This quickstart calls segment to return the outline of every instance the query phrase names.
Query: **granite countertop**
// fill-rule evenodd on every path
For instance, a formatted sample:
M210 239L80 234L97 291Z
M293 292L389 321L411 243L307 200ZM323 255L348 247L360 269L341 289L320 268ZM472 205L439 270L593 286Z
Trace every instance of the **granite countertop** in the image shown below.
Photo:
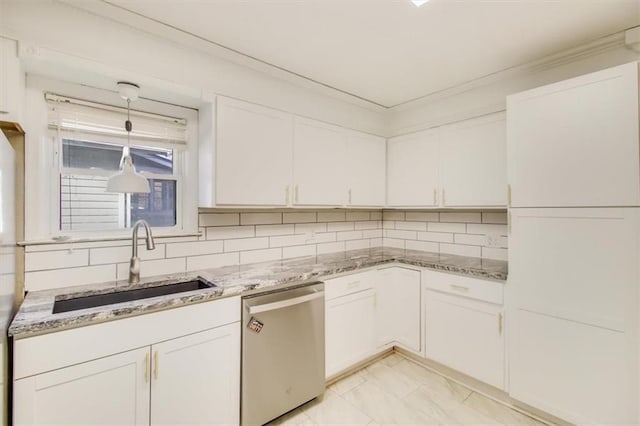
M378 247L369 249L354 250L315 256L301 257L254 264L230 266L167 276L147 278L133 286L124 281L112 282L33 292L28 292L7 333L15 338L22 338L100 322L128 317L187 304L211 300L223 297L260 292L269 287L290 285L318 278L391 263L397 263L462 274L475 277L503 281L507 279L507 262L411 250ZM53 314L54 301L139 288L170 284L200 277L215 286L187 292Z

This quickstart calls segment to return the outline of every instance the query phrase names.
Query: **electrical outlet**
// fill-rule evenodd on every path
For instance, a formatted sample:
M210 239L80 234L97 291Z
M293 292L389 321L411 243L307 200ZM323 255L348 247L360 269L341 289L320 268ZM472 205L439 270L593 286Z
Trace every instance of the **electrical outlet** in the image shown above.
M487 234L486 237L485 245L488 247L500 247L501 245L501 235L499 234Z

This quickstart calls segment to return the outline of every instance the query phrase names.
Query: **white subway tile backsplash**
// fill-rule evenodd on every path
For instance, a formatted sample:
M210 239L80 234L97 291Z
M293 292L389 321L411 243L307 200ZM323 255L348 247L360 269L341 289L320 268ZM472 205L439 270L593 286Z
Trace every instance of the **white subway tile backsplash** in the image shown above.
M369 230L363 230L363 238L382 238L383 236L383 230L381 229L371 229Z
M255 228L255 234L257 237L264 236L289 235L295 234L294 224L285 224L283 225L257 225Z
M229 226L227 227L209 227L206 232L207 240L214 240L227 239L240 238L255 237L255 226Z
M239 252L231 252L229 253L214 254L199 256L192 256L187 258L187 271L191 271L214 268L233 265L238 265L240 260L240 256Z
M416 250L434 252L438 253L439 249L439 244L436 242L423 241L419 241L407 240L405 243L405 248L411 250Z
M508 260L508 253L507 249L502 248L498 248L482 247L482 258L506 261Z
M496 234L506 236L507 234L507 225L497 224L467 224L467 233L472 234Z
M363 234L362 231L346 231L342 232L337 232L336 236L338 241L354 240L363 238Z
M282 224L282 213L278 212L258 212L254 213L240 213L240 225L253 225L276 224Z
M395 225L395 229L400 230L424 231L428 230L427 229L427 224L424 222L412 222L400 221L396 221Z
M440 222L465 223L481 223L481 212L440 212Z
M327 223L306 223L304 224L295 224L295 234L310 234L314 232L327 232Z
M116 264L110 264L108 265L91 266L72 268L67 268L51 270L27 272L25 274L25 289L28 291L34 291L73 286L113 281L116 279Z
M349 221L366 221L370 220L370 213L367 211L348 211L346 214L346 220Z
M385 236L383 239L383 246L386 247L399 248L404 249L405 247L405 239L389 238Z
M401 239L410 240L417 240L417 231L393 230L389 229L384 231L383 238Z
M277 260L282 258L282 248L269 248L271 249L258 250L246 251L240 252L240 264L245 264Z
M346 211L329 211L325 212L319 211L317 214L317 222L333 222L346 221Z
M355 230L375 229L379 229L380 225L379 221L356 221L354 225Z
M283 213L283 223L308 223L317 222L316 212L294 212L290 213Z
M417 237L418 240L426 241L437 242L453 243L454 238L452 233L436 232L418 232Z
M365 211L341 210L297 211L220 212L205 210L199 216L199 229L204 235L200 237L179 237L157 240L156 250L146 251L144 244L139 244L139 254L142 259L142 276L171 274L190 271L302 256L311 256L348 250L383 246L505 260L507 255L506 211L479 212L439 211ZM127 278L131 248L127 240L115 241L34 245L26 247L25 266L27 270L25 277L26 290L32 290L101 282ZM493 235L495 247L487 247L487 235Z
M327 226L327 231L331 232L338 231L345 231L354 230L355 224L354 226L354 222L335 222L333 223L328 223Z
M269 247L297 246L306 244L309 237L305 234L301 234L297 235L277 236L270 237Z
M439 221L439 213L435 212L406 212L406 221L437 222Z
M240 224L240 213L203 213L199 215L199 226L203 227L214 226L231 226Z
M507 224L507 212L482 212L482 223L495 224Z
M90 253L89 257L91 265L108 264L124 262L129 262L132 256L132 250L130 245L128 246L112 247L94 248L90 249ZM165 244L156 244L155 249L150 251L146 249L145 244L138 244L138 257L143 260L161 259L165 257Z
M219 253L223 251L223 241L219 240L214 240L210 241L203 241L167 244L166 247L166 258L191 256L195 256L208 254Z
M462 223L437 223L429 222L427 226L427 230L431 232L440 232L461 233L466 233L466 224Z
M317 253L318 255L337 252L344 251L346 246L344 241L339 241L341 242L337 242L325 243L317 244Z
M477 246L471 246L455 244L440 243L440 253L444 253L463 256L474 257L481 257L481 247Z
M405 212L401 211L383 211L383 220L385 221L389 220L390 221L397 221L397 220L401 221L405 220Z
M284 259L296 257L309 256L316 256L316 245L311 243L310 245L306 245L286 247L282 247L282 258Z
M140 262L140 277L147 277L182 273L186 271L186 258L182 257L180 258L162 259L143 261ZM117 265L117 273L118 279L128 279L129 267L129 263L121 263Z
M25 255L25 271L29 271L53 269L67 268L83 266L87 266L89 263L89 250L85 249L77 250L72 249L68 250L43 252L27 253Z
M269 248L269 237L257 237L259 238L254 238L232 239L224 241L224 251L228 252L250 250L265 248Z
M363 240L356 240L346 241L345 246L347 251L348 250L352 250L369 248L370 246L370 240L366 239L361 239Z
M454 242L457 244L482 246L486 244L486 235L464 234L455 234Z
M309 237L309 243L320 243L333 242L337 241L337 239L336 232L328 232L324 233L316 233L314 237Z

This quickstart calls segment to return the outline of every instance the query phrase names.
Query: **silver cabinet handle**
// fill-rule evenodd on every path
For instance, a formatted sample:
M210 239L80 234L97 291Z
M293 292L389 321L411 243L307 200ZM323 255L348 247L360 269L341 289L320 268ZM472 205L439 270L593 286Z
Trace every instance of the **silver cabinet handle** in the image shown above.
M147 351L147 353L145 356L145 382L148 383L150 379L149 374L150 367L149 364L149 354Z
M512 191L511 186L512 185L508 184L507 191L507 207L510 207L511 205Z
M154 378L154 380L157 380L158 378L159 362L158 351L155 351L154 354L154 362L153 360L154 366L153 372Z
M324 297L324 291L320 292L317 292L280 301L253 306L249 306L249 314L255 314L279 309L295 305L314 300L319 299Z
M290 200L290 194L289 196L290 188L288 184L285 188L285 205L288 205Z
M502 335L503 327L503 315L501 311L498 315L498 327L499 335Z
M433 204L436 205L437 205L437 190L438 189L434 188L433 193Z
M299 200L299 190L298 185L295 185L294 193L294 197L296 204Z
M465 292L465 293L469 291L469 288L467 287L458 285L450 284L450 288L453 290L460 292Z
M446 204L445 199L446 201L445 194L445 190L443 187L442 192L442 205L444 206Z
M352 202L352 191L350 188L348 191L348 203L351 204Z

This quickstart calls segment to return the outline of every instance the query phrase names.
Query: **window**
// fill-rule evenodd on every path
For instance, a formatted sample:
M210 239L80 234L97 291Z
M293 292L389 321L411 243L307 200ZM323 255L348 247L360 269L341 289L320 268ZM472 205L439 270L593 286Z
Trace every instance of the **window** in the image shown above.
M126 109L91 104L87 102L47 94L49 112L49 132L57 147L58 165L55 169L58 200L57 231L64 234L91 231L114 231L130 227L137 220L144 219L154 228L178 229L181 225L180 202L183 190L181 168L181 159L185 150L186 121L143 113L132 113L131 119L134 128L131 139L131 147L127 146L124 125ZM126 154L130 155L138 172L143 174L149 181L151 191L147 194L117 194L105 192L108 178L119 171L121 158Z

